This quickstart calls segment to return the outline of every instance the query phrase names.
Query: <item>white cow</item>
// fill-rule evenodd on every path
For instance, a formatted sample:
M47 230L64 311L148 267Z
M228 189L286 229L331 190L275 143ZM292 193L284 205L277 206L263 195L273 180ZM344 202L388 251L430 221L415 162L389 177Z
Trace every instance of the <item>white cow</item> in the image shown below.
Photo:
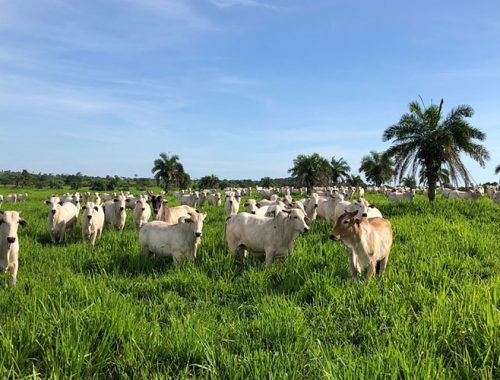
M409 190L411 191L405 192L398 192L396 191L387 193L387 197L389 202L395 202L399 201L408 200L413 201L415 197L415 193L417 191L414 189Z
M4 199L3 195L0 194L0 206L1 208Z
M239 210L240 200L242 198L235 196L233 192L229 192L227 193L226 193L224 210L227 216L232 216L237 214Z
M151 253L161 256L172 256L175 265L182 259L188 259L193 260L196 258L197 248L201 241L203 222L208 214L203 214L195 212L191 212L188 217L184 216L180 217L177 224L170 224L160 221L155 221L144 224L139 233L139 238L142 254L147 256Z
M17 201L20 202L27 201L28 197L28 193L22 193L17 195Z
M134 210L137 202L139 198L132 195L127 195L125 200L126 204L126 208L133 210Z
M149 204L147 202L145 198L141 197L136 201L136 202L134 210L134 220L135 226L137 230L140 230L143 225L148 222L151 216L151 208Z
M216 192L217 193L213 193L208 196L208 204L214 206L221 206L221 197L220 193Z
M105 222L112 225L118 231L122 232L126 222L126 199L124 195L119 195L112 200L106 201L103 206L105 214Z
M87 202L82 208L83 212L81 224L82 226L82 239L85 244L88 240L93 245L95 245L96 238L101 237L104 226L105 216L103 208L99 205L92 202Z
M341 215L337 221L336 225L330 238L335 241L341 240L348 248L349 260L349 268L352 278L357 280L359 275L366 269L368 281L374 276L378 269L380 275L384 272L389 258L390 251L392 244L392 227L390 222L383 218L366 218L360 219L356 218L356 212L348 213L348 212Z
M199 194L198 192L194 192L190 194L185 194L181 195L181 205L186 205L195 208L197 207L199 200Z
M9 271L10 275L10 286L13 286L17 280L19 247L19 241L17 233L19 224L23 227L27 227L27 222L20 217L20 212L14 211L0 211L0 272L5 272Z
M300 210L294 209L290 211L283 211L279 213L274 217L266 217L258 216L247 213L243 213L235 215L227 219L225 229L226 238L229 249L235 257L242 254L245 258L248 251L257 256L265 254L265 259L267 266L271 266L275 258L285 258L292 253L295 239L302 233L308 232L309 228L304 219L304 215Z
M168 200L164 199L161 205L155 220L161 221L165 222L169 224L177 224L180 217L184 216L187 217L191 213L195 213L196 209L186 205L184 205L168 208Z
M474 200L478 200L482 198L482 194L480 192L473 190L466 191L452 190L449 194L448 198L451 199L457 199Z
M319 197L318 201L317 216L324 219L328 222L335 222L336 210L337 205L342 202L346 202L341 194L334 194L324 197Z
M47 220L49 232L52 242L56 243L56 237L59 236L59 243L63 243L65 240L66 229L70 229L75 230L78 214L78 208L71 202L64 203L61 201L57 202L58 197L52 197L45 203L51 206L48 215Z
M17 201L17 194L8 194L6 198L7 202L14 203L18 202Z
M208 196L208 191L204 190L199 193L199 197L197 207L202 207L204 206Z

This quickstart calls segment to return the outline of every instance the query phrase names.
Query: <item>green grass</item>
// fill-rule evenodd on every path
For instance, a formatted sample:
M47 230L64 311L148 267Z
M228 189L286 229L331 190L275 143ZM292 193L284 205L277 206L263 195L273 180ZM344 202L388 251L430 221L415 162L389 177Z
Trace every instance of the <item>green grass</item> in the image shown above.
M345 246L328 240L331 226L322 222L315 223L309 234L297 240L294 253L285 262L267 269L262 261L235 262L225 248L223 237L224 214L222 208L204 207L208 215L196 263L185 262L175 268L171 259L142 258L130 211L123 235L107 228L95 247L81 244L80 224L64 245L51 245L46 225L47 207L42 202L51 191L28 190L30 201L20 204L3 204L2 209L21 210L30 227L20 230L20 266L17 286L8 288L8 275L0 275L0 378L212 378L246 379L319 378L376 378L499 379L500 343L499 285L500 261L500 207L487 199L476 202L437 200L432 206L421 196L413 203L388 204L382 196L368 196L391 222L394 230L394 242L387 270L382 278L356 284L350 279ZM0 188L0 193L6 195L11 189Z

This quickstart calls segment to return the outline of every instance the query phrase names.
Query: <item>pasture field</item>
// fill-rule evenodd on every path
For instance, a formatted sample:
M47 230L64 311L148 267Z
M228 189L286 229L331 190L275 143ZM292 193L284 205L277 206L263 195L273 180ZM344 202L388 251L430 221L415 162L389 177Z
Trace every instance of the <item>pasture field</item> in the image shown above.
M107 228L94 247L82 244L80 226L64 245L51 244L46 219L49 208L42 202L54 190L0 188L0 194L27 191L30 195L28 202L15 204L3 203L2 210L20 210L30 226L19 230L21 251L17 286L8 288L8 275L0 274L0 378L72 378L98 379L131 378L319 379L326 378L357 379L393 378L438 379L498 379L500 375L500 207L486 198L478 202L438 200L432 205L420 195L414 203L389 204L381 195L367 195L391 222L394 230L394 242L386 274L370 282L354 283L349 276L346 247L329 239L331 225L320 221L313 225L309 234L299 237L293 254L283 263L267 269L262 261L251 259L244 263L235 262L225 247L223 226L225 218L223 208L203 207L208 214L197 261L174 266L171 259L145 258L141 256L130 210L123 235Z

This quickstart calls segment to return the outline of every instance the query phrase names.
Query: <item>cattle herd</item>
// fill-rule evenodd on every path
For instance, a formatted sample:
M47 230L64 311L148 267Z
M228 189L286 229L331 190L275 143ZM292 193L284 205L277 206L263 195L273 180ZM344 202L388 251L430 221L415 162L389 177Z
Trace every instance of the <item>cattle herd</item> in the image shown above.
M175 192L174 197L180 201L180 206L170 207L165 193L155 194L149 191L136 196L127 193L113 194L69 193L62 196L53 195L45 202L49 207L47 222L49 235L53 243L64 243L67 229L74 230L80 215L83 242L94 245L107 224L121 233L124 228L127 216L126 209L131 209L141 249L142 255L172 256L174 263L184 259L194 260L202 237L203 224L208 214L199 212L197 208L205 206L223 207L227 217L224 226L225 239L229 250L235 258L244 259L248 254L265 257L266 264L270 267L275 259L284 260L293 250L295 241L300 234L307 233L318 217L334 224L334 228L330 238L334 241L341 241L348 247L349 269L354 280L365 271L368 279L385 270L392 245L392 226L377 208L364 198L365 189L361 187L341 187L315 188L313 193L299 200L292 199L306 193L305 189L287 188L264 188L256 187L260 199L247 199L244 204L245 212L239 213L241 199L252 194L251 188L225 189L223 196L215 189L198 192L186 191ZM17 211L0 211L0 271L10 273L10 284L15 285L18 268L19 240L17 234L18 226L26 227L27 223ZM500 190L490 186L485 189L481 186L468 191L442 188L443 198L476 200L481 198L485 192L496 203L500 203ZM367 187L368 192L385 194L389 201L412 201L415 196L415 188ZM28 201L28 194L8 194L5 199L11 203ZM0 194L0 207L5 197Z

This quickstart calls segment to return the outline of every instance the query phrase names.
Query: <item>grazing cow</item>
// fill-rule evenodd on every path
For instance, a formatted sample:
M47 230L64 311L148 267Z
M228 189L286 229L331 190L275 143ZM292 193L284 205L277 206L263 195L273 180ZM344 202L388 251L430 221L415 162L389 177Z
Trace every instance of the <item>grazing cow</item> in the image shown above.
M103 208L99 205L92 202L87 202L82 208L83 212L81 224L82 226L82 239L85 244L88 240L93 245L95 245L96 238L101 237L104 226L105 216Z
M462 191L456 190L452 190L449 194L448 198L451 199L457 199L474 200L478 200L482 198L482 194L478 191L476 190Z
M140 230L143 225L148 222L151 216L151 208L144 197L140 197L136 202L134 210L134 220L135 226L137 230Z
M221 206L221 197L220 193L216 192L217 193L213 193L208 196L208 204L214 206Z
M19 247L19 241L17 233L19 224L23 227L27 227L27 222L20 217L20 212L14 211L0 211L0 272L10 272L10 286L13 286L17 280Z
M338 219L336 225L330 238L335 241L341 240L348 248L349 252L349 268L352 278L357 280L359 275L366 269L368 281L374 276L377 271L380 275L384 272L387 265L392 244L392 227L389 221L383 218L356 218L357 212L347 212L341 215Z
M387 193L387 197L389 202L395 202L404 200L408 200L413 201L415 197L415 194L416 190L414 189L409 190L411 191L405 192L399 192L395 191Z
M124 195L119 195L112 200L106 201L103 207L105 215L105 222L112 225L118 231L122 232L126 222L126 199Z
M177 224L180 217L185 216L189 216L189 213L195 213L196 209L186 205L184 205L168 208L168 200L163 200L162 204L158 213L155 220L161 221L165 222L169 224Z
M17 201L17 194L8 194L6 198L7 202L14 203L18 202Z
M139 239L142 253L145 257L152 253L161 256L172 256L175 265L182 259L188 259L193 260L196 258L197 248L201 241L203 222L207 215L195 212L190 212L188 216L183 216L179 218L176 224L170 224L160 221L155 221L144 224L139 233Z
M237 214L239 210L240 200L241 198L236 196L233 192L227 192L225 198L225 204L224 209L227 216L232 216Z
M225 233L227 242L229 249L235 257L242 254L245 258L248 251L257 256L265 254L265 259L267 266L271 266L275 258L285 259L288 255L292 253L295 239L302 233L308 232L309 228L304 219L304 215L300 210L294 209L290 211L283 210L274 217L266 217L258 216L247 213L238 214L228 218L225 227Z
M62 201L56 202L60 197L54 196L45 202L51 206L48 215L47 220L49 232L52 242L55 243L57 235L59 235L59 243L63 243L65 240L66 229L75 229L78 215L78 208L71 202L62 203Z
M28 193L22 193L17 195L17 201L20 202L27 201L28 197Z

